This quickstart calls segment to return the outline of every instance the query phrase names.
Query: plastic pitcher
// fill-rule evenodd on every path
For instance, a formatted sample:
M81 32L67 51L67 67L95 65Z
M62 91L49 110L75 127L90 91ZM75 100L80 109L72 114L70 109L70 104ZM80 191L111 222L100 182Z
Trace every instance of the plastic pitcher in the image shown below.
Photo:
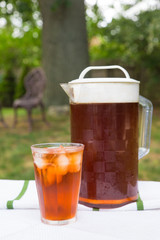
M79 202L87 206L98 208L111 208L118 207L137 200L138 196L138 160L146 155L149 151L153 108L151 102L147 99L139 95L139 88L140 82L131 78L126 70L119 66L93 66L83 70L78 79L72 81L67 84L60 84L69 97L71 113L71 141L85 144L83 167L82 168L82 177ZM124 74L125 78L84 78L85 74L90 70L109 69L114 69L119 68Z

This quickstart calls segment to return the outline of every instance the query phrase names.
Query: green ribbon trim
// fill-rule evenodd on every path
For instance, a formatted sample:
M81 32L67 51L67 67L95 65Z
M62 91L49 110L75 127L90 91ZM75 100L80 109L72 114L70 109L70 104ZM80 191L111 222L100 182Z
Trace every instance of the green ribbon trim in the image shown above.
M137 210L141 211L144 210L144 205L142 199L141 200L140 196L138 192L138 198L136 203L137 205ZM99 211L99 208L94 208L91 210L95 211Z
M144 210L144 206L143 202L140 197L139 192L138 195L138 199L136 203L137 203L137 210L141 210L139 211Z
M93 211L99 211L99 208L93 208Z
M21 191L17 197L15 199L7 201L7 208L9 209L13 209L13 202L16 200L20 200L25 193L27 189L29 184L29 180L25 180L24 183L24 184Z

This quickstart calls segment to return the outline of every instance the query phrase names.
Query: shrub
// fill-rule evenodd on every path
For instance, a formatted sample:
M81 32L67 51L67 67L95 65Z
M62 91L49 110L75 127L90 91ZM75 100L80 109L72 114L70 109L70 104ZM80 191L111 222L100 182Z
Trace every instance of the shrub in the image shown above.
M13 100L14 100L15 84L15 77L11 69L10 69L8 70L7 70L0 84L0 102L1 102L3 106L8 107L12 106Z

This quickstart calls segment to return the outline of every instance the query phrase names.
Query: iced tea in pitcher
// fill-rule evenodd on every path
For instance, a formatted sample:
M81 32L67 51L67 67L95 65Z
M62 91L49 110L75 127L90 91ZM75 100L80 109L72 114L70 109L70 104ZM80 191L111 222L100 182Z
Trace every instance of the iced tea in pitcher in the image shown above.
M138 103L104 103L82 104L71 104L71 125L72 141L76 142L78 141L82 142L85 146L82 178L80 194L80 203L85 203L87 206L100 208L107 207L114 207L123 205L129 201L133 201L137 199L138 159Z
M75 219L78 201L79 192L81 177L81 172L83 149L83 144L38 144L32 146L32 151L34 162L35 177L38 195L41 213L41 218L44 223L55 224L65 224L74 221Z
M61 86L69 97L71 113L71 141L83 143L85 145L80 194L79 200L81 204L91 207L98 208L112 208L119 207L137 200L138 196L138 160L144 156L149 152L152 115L152 103L147 99L139 95L139 86L140 82L134 79L130 78L129 74L122 66L113 65L111 66L90 66L83 70L78 78L67 83L62 83ZM118 69L122 71L125 77L112 78L108 77L104 78L99 77L95 78L85 78L85 75L92 70L109 70L112 69ZM139 111L139 103L142 107L141 118L141 125L138 127Z

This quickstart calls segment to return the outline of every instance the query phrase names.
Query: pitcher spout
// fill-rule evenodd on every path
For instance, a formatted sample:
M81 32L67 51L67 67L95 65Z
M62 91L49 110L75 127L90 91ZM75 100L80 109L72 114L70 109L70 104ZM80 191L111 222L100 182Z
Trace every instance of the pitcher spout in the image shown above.
M68 95L69 99L71 102L75 102L74 90L70 85L70 84L65 83L61 83L60 85L67 95Z
M70 88L68 84L69 83L61 83L60 85L65 92L68 96L70 99Z

